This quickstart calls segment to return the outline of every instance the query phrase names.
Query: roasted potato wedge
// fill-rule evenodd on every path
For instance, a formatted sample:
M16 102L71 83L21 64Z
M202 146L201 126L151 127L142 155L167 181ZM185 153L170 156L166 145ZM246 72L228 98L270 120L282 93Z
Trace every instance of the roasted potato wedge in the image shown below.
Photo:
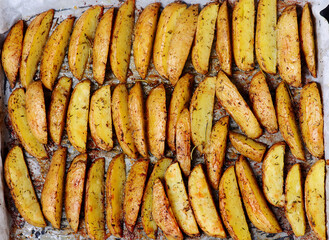
M250 220L254 225L254 226L262 231L270 233L276 233L283 232L275 216L267 204L266 200L262 192L259 187L251 167L245 158L241 154L235 164L235 168L239 186L246 211Z
M125 225L129 232L133 232L140 208L142 201L147 175L149 163L149 160L142 159L135 162L131 168L129 173L125 187L125 193L123 206Z
M245 215L239 190L235 172L234 166L230 166L223 174L220 181L219 186L219 205L221 216L223 220L224 224L230 235L234 240L244 239L245 240L251 240L251 236Z
M5 179L15 203L17 209L21 215L26 221L34 226L39 227L46 227L46 223L42 214L41 208L36 195L34 189L24 157L22 149L18 146L14 146L9 152L6 158L4 165L4 175Z
M243 132L249 137L253 139L260 137L262 134L262 130L260 125L257 120L257 119L239 92L237 88L224 73L220 71L217 76L216 89L216 96L224 108L231 116L240 127Z
M161 4L160 2L156 2L148 5L142 12L139 17L136 24L134 34L133 50L134 58L135 65L138 72L142 79L146 79L145 78L147 74L152 52L154 38L156 30L158 18L158 15Z
M201 11L198 17L197 26L196 28L195 39L191 57L192 59L192 63L196 71L202 74L206 74L208 72L209 66L210 55L213 43L214 36L217 17L219 7L219 3L213 2L204 7Z
M33 78L37 70L37 67L43 53L44 47L46 43L50 29L51 28L54 14L54 10L51 9L47 11L40 14L33 19L27 29L25 35L23 43L22 56L20 67L20 79L23 87L26 88L33 80Z

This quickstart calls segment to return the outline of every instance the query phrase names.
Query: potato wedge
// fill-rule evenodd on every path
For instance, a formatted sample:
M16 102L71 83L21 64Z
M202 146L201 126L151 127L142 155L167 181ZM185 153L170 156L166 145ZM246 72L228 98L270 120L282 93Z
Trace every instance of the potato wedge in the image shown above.
M158 18L158 15L161 4L162 3L158 2L147 5L140 15L135 26L133 48L134 60L136 69L143 80L145 78L147 74L152 52L154 38L156 30Z
M88 119L90 96L90 87L91 83L90 80L84 80L76 85L72 93L69 104L67 112L67 132L68 138L73 147L80 152L86 152L87 133L88 127Z
M112 159L108 168L106 178L106 219L107 225L112 235L116 237L122 237L123 231L123 201L124 187L126 179L126 167L124 158L124 154L119 154Z
M289 146L292 153L296 158L301 160L305 160L304 148L298 128L294 112L294 107L293 107L289 88L284 80L279 85L276 90L276 110L278 118L278 122L280 131L283 138Z
M302 176L300 164L296 163L298 164L293 165L289 171L286 178L285 189L285 197L286 201L285 206L285 213L294 233L296 237L305 235L306 229L306 220L304 207L304 203L302 183Z
M68 221L70 226L74 232L78 232L80 213L83 196L85 182L86 172L88 157L86 153L82 153L74 158L67 172L65 190L64 206L65 206L66 217Z
M179 227L172 210L171 208L162 183L160 179L156 179L153 186L152 209L152 214L153 218L156 223L160 228L168 240L169 239L174 239L183 240L183 235Z
M305 182L305 205L307 217L310 225L312 229L318 238L318 239L325 240L326 238L326 217L325 208L326 202L325 204L326 199L325 194L325 160L318 160L311 168L308 173Z
M98 21L101 16L103 12L103 7L99 6L93 6L88 9L80 16L75 25L72 34L69 46L68 55L68 60L70 69L74 77L75 77L80 81L83 77L84 73L89 56L92 49L92 44L95 34Z
M176 25L173 30L172 36L169 47L167 63L168 69L167 71L169 79L172 85L175 86L181 75L187 59L192 45L196 29L198 16L198 11L199 5L195 3L188 8L183 11L177 21Z
M58 80L58 82L52 93L50 105L48 115L48 122L49 134L52 139L55 143L55 144L60 145L65 124L66 113L69 101L71 91L72 83L72 79L67 77L63 77Z
M42 190L41 199L42 210L46 219L51 223L54 228L60 229L62 214L63 203L64 187L64 179L66 164L67 148L61 147L56 151L54 153L51 162L50 167L45 180L44 185Z
M253 111L256 117L262 126L270 133L276 133L278 130L278 126L276 114L272 98L266 80L265 76L263 72L260 71L254 75L250 83L249 90L249 96Z
M261 162L265 153L266 149L266 145L260 142L255 141L239 133L230 131L229 134L229 138L231 143L234 148L244 156L247 157L252 160L257 162Z
M324 125L323 114L323 110L322 102L319 89L316 82L312 82L304 86L301 92L300 97L300 117L299 119L301 131L302 136L305 143L306 147L313 156L320 158L322 158L324 153L323 130Z
M143 157L147 157L148 155L147 143L146 138L146 123L145 119L144 100L144 96L143 89L141 83L137 82L131 89L129 93L128 99L129 119L131 125L132 133L135 145L138 151Z
M28 123L33 134L38 140L41 144L47 144L48 137L47 130L47 122L45 104L44 94L42 85L41 81L36 81L27 86L26 95L26 114Z
M154 182L158 178L163 179L165 175L165 172L172 162L172 160L168 158L164 158L157 161L149 178L144 192L141 211L141 218L144 230L148 237L153 238L151 239L156 239L157 231L158 228L152 216L152 200L153 192L152 194Z
M190 204L185 186L183 180L180 166L178 162L176 162L169 166L165 174L165 185L167 194L170 204L170 206L177 222L182 231L189 236L193 237L194 236L199 236L200 233Z
M225 116L218 120L213 127L211 132L210 139L207 143L204 151L205 155L205 160L207 172L209 183L213 188L217 190L223 165L225 160L225 156L226 150L227 140L229 124L229 116Z
M168 57L169 47L173 34L172 34L176 26L177 19L179 18L182 13L186 8L186 4L183 4L178 2L174 2L167 5L163 10L161 14L158 22L156 34L154 42L153 53L153 60L154 66L158 73L162 76L168 78L168 67L167 63Z
M190 105L191 133L191 138L194 145L196 146L200 153L203 153L205 145L210 138L212 126L213 113L215 97L216 77L206 77L198 86L193 95L191 101Z
M157 158L160 159L164 154L165 147L166 129L167 116L166 101L166 92L163 84L161 84L150 91L149 95L146 101L146 108L147 130L147 134L150 152Z
M51 35L45 46L42 57L40 65L40 78L43 84L47 89L52 90L55 82L57 78L66 53L66 49L69 43L69 40L71 35L72 29L75 19L74 17L70 17L61 22L57 27Z
M262 70L268 73L272 74L276 74L277 58L276 32L277 16L277 0L260 0L258 4L257 16L256 21L255 49L256 57L259 65Z
M239 190L235 172L234 166L230 166L223 174L220 181L219 186L219 205L221 216L223 220L224 224L230 235L234 240L244 239L245 240L251 240L251 236L243 208L242 202Z
M25 109L26 103L26 96L25 92L23 88L16 88L11 94L8 101L8 111L9 115L13 128L25 150L30 154L35 157L39 159L45 159L49 157L44 147L33 134L29 126L27 118L26 107Z
M105 167L105 158L99 158L94 161L90 167L88 173L86 184L85 207L85 215L86 229L89 236L93 239L97 240L101 240L105 239L105 221L104 208L105 210L104 203L105 185L104 181Z
M238 68L244 71L249 71L254 69L254 39L255 9L255 5L254 0L240 0L236 2L233 10L232 19L233 44L233 51L235 62Z
M23 20L20 20L12 27L5 40L3 44L1 57L3 69L9 81L12 90L15 86L18 75L19 68L21 60L22 50L23 46L24 28L24 24Z
M279 73L282 79L290 85L294 87L300 87L302 83L301 80L301 69L300 48L297 17L296 6L288 6L282 13L278 21L277 26L277 44L278 52L277 56L278 66Z
M196 71L202 74L206 74L208 72L209 66L210 55L213 43L215 31L216 21L219 7L219 3L213 2L204 7L201 11L198 17L197 26L195 35L195 39L191 57L192 59L192 63Z
M133 29L135 21L134 17L135 9L135 0L126 0L119 9L117 13L113 30L113 34L110 55L110 62L112 70L115 76L122 82L126 82L127 74L129 66L130 60L131 49Z
M257 138L261 136L263 132L260 125L257 120L257 119L239 92L237 88L224 73L220 71L217 76L216 89L216 96L219 101L224 108L231 116L240 127L243 132L249 137L253 139Z
M96 145L101 149L106 151L110 151L113 147L112 130L112 124L111 101L111 92L110 85L105 85L93 93L90 104L89 121L90 132L93 139Z
M125 154L132 158L137 158L138 154L137 150L135 146L132 131L130 125L128 114L129 114L128 103L128 90L124 84L120 84L116 86L113 92L112 99L112 111L113 123L115 130L117 138L121 147Z
M39 227L46 227L46 223L42 214L39 202L38 202L31 179L29 175L28 169L24 159L23 150L18 146L14 146L9 152L6 158L4 165L4 175L5 179L15 203L17 209L21 215L26 221L34 226Z
M129 232L133 232L140 208L142 201L147 175L149 163L150 160L142 159L135 162L131 168L127 178L127 181L125 187L125 193L123 206L125 225Z
M275 216L269 207L262 192L259 187L251 167L245 158L241 154L235 164L235 168L239 186L246 211L250 220L254 225L254 226L262 231L269 233L276 233L283 232Z
M103 15L96 29L93 47L93 76L98 84L102 85L105 79L106 67L108 59L108 55L110 47L112 29L112 25L114 13L114 8L111 8Z
M277 207L284 207L285 203L284 188L284 168L285 150L285 146L286 148L285 142L278 142L271 147L268 151L264 158L262 169L263 191L264 194L269 203Z
M51 9L47 11L40 14L34 19L31 22L26 31L23 43L22 56L20 67L20 79L23 87L26 88L32 81L37 69L38 64L42 56L44 47L46 43L50 29L51 28L54 14L54 10Z

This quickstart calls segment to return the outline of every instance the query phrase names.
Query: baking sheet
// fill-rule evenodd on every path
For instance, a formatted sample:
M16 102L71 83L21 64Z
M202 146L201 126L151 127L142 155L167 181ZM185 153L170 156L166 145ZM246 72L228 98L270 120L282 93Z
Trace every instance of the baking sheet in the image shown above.
M117 0L100 1L94 0L77 1L55 0L1 0L0 5L0 33L4 33L19 19L23 19L29 22L37 14L50 8L56 9L52 30L64 19L70 15L78 17L91 5L100 4L106 8L119 6L121 2ZM9 214L4 206L3 191L3 182L2 177L0 183L0 240L9 238L16 239L83 239L87 237L83 220L80 224L81 228L77 235L70 230L63 211L63 216L61 230L56 230L49 226L43 229L34 227L24 221L19 215L15 208L8 189L4 188ZM303 82L317 81L321 84L324 104L325 132L325 142L326 154L329 150L329 135L327 126L329 121L329 81L323 76L329 76L329 68L324 65L329 62L329 26L325 19L319 15L320 10L326 7L325 1L313 0L311 2L316 27L318 51L318 78L314 80L303 66ZM49 166L50 160L42 160L38 162L35 158L31 157L26 154L26 158L37 194L40 198L42 188ZM271 207L278 217L284 232L279 234L268 234L251 227L253 239L294 239L292 231L281 209ZM244 96L247 96L249 82L252 76L257 72L258 68L246 74L235 68L233 77L231 79L238 87ZM5 107L2 114L5 118L4 131L1 135L4 142L3 155L15 144L19 143L12 131ZM116 141L114 149L110 152L99 151L89 137L88 146L90 160L104 156L106 160L106 168L113 156L122 151ZM146 94L161 81L165 83L169 99L172 89L168 81L160 78L152 65L146 82L142 82ZM142 239L146 238L139 220L133 235L124 230L124 237L130 239ZM2 98L6 104L11 91L7 80L0 74ZM238 153L229 143L226 158L225 168L235 162ZM280 133L272 135L265 133L259 140L269 145L282 140ZM131 57L128 85L129 88L139 77ZM69 146L67 165L68 167L71 161L78 153L70 145L65 135L61 145ZM68 76L74 79L74 85L78 82L70 72L66 55L60 76ZM213 51L211 62L212 68L208 75L215 76L219 69L219 64ZM205 77L196 73L189 60L185 71L194 73L196 85ZM226 114L217 101L215 105L214 122ZM302 162L304 176L315 159L307 152L307 162ZM298 3L301 7L305 1L278 1L279 13L288 4ZM142 8L153 1L136 1L136 20ZM289 151L286 157L285 173L292 164L299 161L294 159ZM261 164L252 162L259 183L261 183ZM269 79L269 84L272 92L280 80L277 75ZM194 150L192 165L204 162L203 158ZM307 234L299 239L316 239L308 225ZM107 83L113 85L118 83L111 72L107 77ZM300 89L293 89L292 94L297 105ZM89 62L85 77L92 79L91 65ZM127 173L133 161L126 157ZM238 130L237 126L231 119L230 128ZM49 148L51 154L56 148L51 142ZM10 223L6 223L7 218L1 216L2 214L10 216ZM163 0L162 6L167 5L171 0ZM197 3L201 0L189 0L188 3ZM213 239L202 234L201 239ZM98 85L94 83L91 88L95 90ZM46 92L46 99L50 97L50 92ZM172 156L172 152L168 151L166 156ZM40 79L38 72L35 79ZM229 0L231 5L235 1ZM0 162L0 171L2 170L1 161ZM160 232L160 239L164 238ZM218 195L214 192L216 200ZM151 161L156 160L151 157Z

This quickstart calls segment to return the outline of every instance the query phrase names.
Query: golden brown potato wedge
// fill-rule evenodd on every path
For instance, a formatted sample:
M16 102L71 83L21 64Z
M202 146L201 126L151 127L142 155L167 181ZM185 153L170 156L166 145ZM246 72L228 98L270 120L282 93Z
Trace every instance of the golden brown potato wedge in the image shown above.
M45 182L42 190L41 199L42 210L46 219L51 223L54 228L60 229L61 220L62 216L63 198L64 192L64 179L66 164L67 148L61 147L56 151L54 153L51 162L49 170L47 174Z
M235 164L235 168L239 186L246 211L250 220L254 225L257 228L265 232L274 233L283 232L275 216L267 204L266 200L262 192L259 187L251 167L245 158L241 154Z
M282 13L278 21L276 31L277 29L277 44L278 52L277 56L278 66L279 73L282 79L290 85L294 87L300 87L302 83L301 82L301 69L300 48L297 17L296 6L288 6Z
M37 69L38 64L42 56L44 47L46 43L50 29L51 28L54 14L54 10L52 9L47 11L40 14L34 19L32 21L28 27L26 31L23 43L22 56L20 67L20 79L23 87L26 88L32 81Z
M235 172L234 166L230 166L223 174L220 181L219 186L219 205L221 216L223 220L224 224L230 235L234 240L244 239L245 240L251 240L251 236L243 208L242 202L239 190Z
M90 87L91 83L90 80L84 80L76 85L72 93L69 104L67 112L67 129L68 138L73 147L80 152L86 152L87 133L88 127L88 119L90 96Z
M95 160L92 164L89 169L87 178L86 183L85 206L85 217L86 229L88 234L91 239L100 240L105 240L105 230L104 199L105 185L104 181L105 165L105 158L100 158Z
M306 147L313 156L320 158L322 158L324 153L324 148L323 129L324 125L323 118L323 110L321 97L319 89L316 82L312 82L304 86L301 92L300 97L300 117L299 119L301 131L302 136L305 143Z
M71 35L72 29L75 19L74 17L70 17L61 22L57 27L51 35L45 46L42 57L40 65L40 78L43 84L47 89L52 90L55 82L57 78L66 53L66 49L69 43L69 39Z
M3 69L9 81L11 88L14 88L15 86L18 75L18 72L20 64L22 52L23 45L24 29L24 24L23 20L20 20L12 27L5 40L3 44L2 51L2 57L1 55L2 65Z
M197 25L196 29L194 45L192 50L192 54L191 56L193 65L196 71L202 74L208 73L210 56L214 38L216 22L219 7L219 3L213 2L204 7L201 11L198 17Z
M127 181L125 187L125 193L123 206L125 225L129 232L133 232L140 208L142 201L144 189L146 181L149 163L149 160L142 159L135 162L131 168L127 178Z
M25 221L37 227L46 227L46 223L42 214L41 208L36 195L34 189L24 157L22 149L18 146L14 146L9 152L6 158L4 165L4 175L5 179L15 203L17 209Z
M237 88L224 73L220 71L217 76L216 89L216 96L219 101L224 108L231 116L240 127L243 132L249 137L253 139L260 137L262 134L262 130L259 123L258 123L257 119L239 92Z
M131 130L129 119L128 114L129 116L128 101L128 90L124 84L120 84L116 86L113 92L112 99L112 109L113 123L115 130L117 138L121 147L125 154L132 158L137 158L138 154L137 150L134 144L133 134Z
M305 160L304 148L298 128L294 112L294 108L292 102L289 88L284 80L279 85L276 90L276 110L278 118L278 122L280 131L283 138L289 146L292 153L296 158L301 160Z
M138 19L135 27L134 36L133 48L134 60L136 68L138 72L142 79L145 79L148 71L148 67L150 62L153 45L153 42L156 30L158 18L158 15L161 4L160 2L150 4L143 10Z
M105 85L93 93L90 104L89 121L90 132L93 139L95 143L99 148L109 152L113 148L112 129L112 124L111 101L111 92L110 85Z

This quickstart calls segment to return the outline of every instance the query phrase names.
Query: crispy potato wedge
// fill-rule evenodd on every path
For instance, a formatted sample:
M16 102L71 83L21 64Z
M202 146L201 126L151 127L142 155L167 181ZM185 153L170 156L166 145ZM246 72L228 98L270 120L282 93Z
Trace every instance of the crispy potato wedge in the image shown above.
M4 175L5 179L15 203L17 209L21 215L26 221L34 226L39 227L46 227L46 223L45 221L36 195L34 189L24 157L22 149L18 146L14 146L9 152L6 158L4 165Z
M76 85L72 93L69 104L67 112L67 132L68 138L73 147L80 152L86 152L87 133L88 127L88 119L90 96L90 88L91 84L90 80L84 80Z
M90 132L93 139L96 145L101 149L106 151L110 151L113 147L112 130L112 124L111 101L111 92L110 85L105 85L93 93L90 104L89 121Z
M124 84L120 84L116 86L113 92L112 99L112 109L113 123L115 130L117 138L121 147L125 154L132 158L137 158L138 154L137 150L134 144L133 134L131 130L128 114L129 114L128 103L128 90Z
M93 47L93 76L97 83L102 85L105 79L106 67L108 59L108 55L110 47L112 29L112 25L114 13L114 8L111 8L104 14L98 24L96 29Z
M225 116L218 120L213 127L211 132L210 139L207 143L204 151L205 155L205 160L208 178L210 184L214 189L218 189L218 186L222 169L225 159L228 132L229 124L229 116Z
M165 147L166 129L167 116L166 101L166 92L163 84L161 84L150 91L149 95L146 101L146 108L147 130L147 134L150 152L157 158L160 159L164 154Z
M51 223L54 228L60 229L62 214L63 203L64 187L64 179L66 164L67 148L61 147L56 151L54 153L51 162L49 170L47 174L46 179L44 183L41 196L41 200L42 210L46 219Z
M146 123L145 119L144 100L144 96L143 89L141 83L137 82L131 89L129 93L128 99L129 119L132 131L132 133L135 145L138 151L143 157L147 157L148 155L147 143L146 138Z
M214 36L215 32L216 21L219 7L219 3L213 2L204 7L199 14L197 24L195 36L194 46L193 46L191 58L192 58L192 63L196 71L202 74L206 74L208 72L209 66L210 55L213 43Z
M223 220L224 224L230 235L234 240L244 239L245 240L251 240L251 236L245 215L239 190L235 172L234 166L230 166L223 174L220 181L219 186L219 205L221 216Z
M284 188L284 169L285 147L286 147L285 142L278 142L271 147L265 155L262 167L263 192L265 196L269 203L277 207L284 207L285 203Z
M263 194L258 185L257 181L255 177L252 169L250 165L244 157L241 154L235 164L235 168L239 186L246 211L250 220L254 225L254 226L262 231L270 233L274 233L283 232L275 216L267 204L266 200Z
M302 136L305 143L306 147L313 156L320 158L322 158L324 153L324 149L323 128L324 124L323 119L323 109L320 91L315 81L304 86L301 92L300 97L300 117L299 119L301 131Z
M165 174L165 185L167 194L170 204L171 208L179 226L184 233L191 237L195 236L199 236L200 233L190 204L185 186L182 175L180 167L178 161L169 166Z
M124 158L124 154L119 154L112 159L108 168L106 178L106 219L107 225L110 230L111 234L117 237L122 237L123 231L123 213L124 189L126 178L126 167Z
M14 88L15 86L18 75L19 68L21 60L22 50L23 46L24 28L24 24L23 20L20 20L12 27L5 40L3 44L1 57L3 69L9 81L11 88Z
M326 238L326 220L325 207L326 203L325 191L325 160L318 160L311 168L308 173L305 182L305 205L307 217L310 225L312 229L318 238L318 239L325 240Z
M172 37L170 43L168 53L167 65L168 69L167 71L169 79L172 85L175 86L181 75L187 59L192 45L196 29L198 16L198 11L199 5L195 3L188 8L183 11L177 20L176 26L174 28L172 33Z
M277 55L278 67L279 73L282 79L290 85L294 87L300 87L302 83L301 80L301 69L300 48L297 17L296 6L288 6L282 13L278 21L276 29L277 31L277 45L278 51Z
M12 93L9 98L8 103L8 111L9 115L13 128L25 150L30 154L35 157L39 159L45 159L49 157L44 147L33 134L29 126L27 118L27 114L25 106L26 106L26 96L25 92L23 88L16 88Z
M148 237L153 238L151 239L156 239L157 231L158 227L152 216L152 200L153 192L152 194L154 182L157 178L164 179L165 173L167 169L170 165L172 162L172 160L168 158L164 158L157 161L149 178L144 192L142 203L141 214L141 218L144 230Z
M125 193L123 206L125 225L129 232L133 232L140 208L142 201L147 175L149 163L149 160L145 159L142 159L135 162L131 168L127 178L127 181L125 187Z
M162 3L158 2L147 5L140 15L137 21L134 32L133 52L135 65L138 72L142 79L146 79L145 78L147 74L152 52L154 38L155 36L158 18L158 15L161 4Z
M289 171L286 178L285 189L285 197L286 201L285 206L285 213L294 233L296 237L305 235L306 229L306 220L304 207L304 203L302 183L302 178L301 167L299 163L293 165Z
M190 106L191 132L191 136L193 144L197 147L200 153L203 153L205 145L210 138L212 126L213 113L215 97L216 81L216 77L206 77L198 86L193 95L191 101Z
M305 160L304 148L300 134L298 128L294 112L294 108L292 102L289 88L284 80L279 85L276 90L276 110L278 118L278 122L280 131L283 138L289 146L292 153L296 158L301 160Z
M257 119L239 92L237 88L224 73L220 71L217 76L216 89L216 96L219 101L224 108L231 116L240 127L243 132L249 137L253 139L257 138L261 136L263 132L260 125L257 120Z
M51 35L45 46L42 57L40 65L40 78L43 84L47 89L52 90L55 82L57 78L66 53L66 49L69 43L69 40L71 35L72 29L75 19L74 17L70 17L61 22L57 27Z
M47 11L40 14L34 19L31 22L26 31L23 43L22 56L20 67L20 79L23 87L26 88L33 80L33 78L37 70L37 67L43 53L44 47L46 43L50 29L51 28L54 14L54 10L52 9Z
M95 160L92 164L89 169L86 183L85 206L85 217L86 229L89 236L93 239L97 240L101 240L105 239L105 220L104 209L105 211L104 203L105 185L104 181L105 165L105 158L100 158Z

